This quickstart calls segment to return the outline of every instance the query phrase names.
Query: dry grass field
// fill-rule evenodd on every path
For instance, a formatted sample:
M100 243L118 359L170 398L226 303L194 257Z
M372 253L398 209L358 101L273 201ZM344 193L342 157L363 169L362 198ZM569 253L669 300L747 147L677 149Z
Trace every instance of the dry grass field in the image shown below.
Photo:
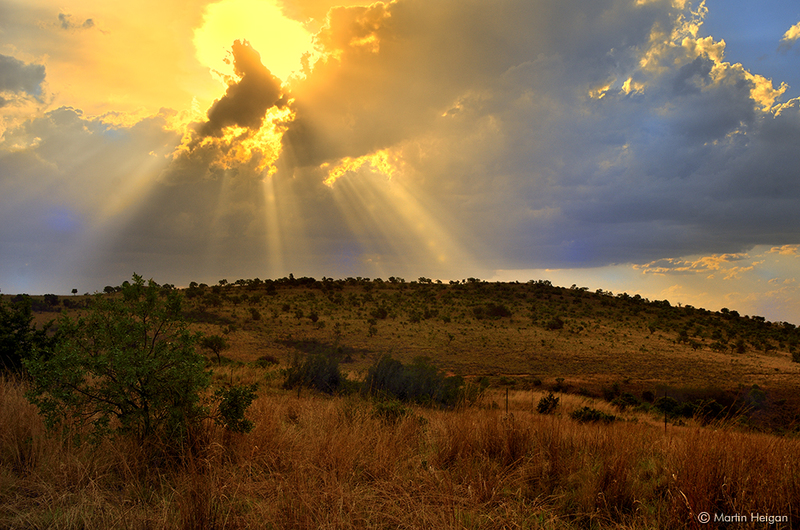
M430 282L316 281L289 278L276 282L245 281L185 289L188 317L194 330L226 339L221 364L207 351L216 382L259 383L258 398L246 412L256 426L250 434L229 433L209 420L192 434L192 443L164 461L164 448L141 445L123 437L107 439L98 446L71 444L71 432L48 433L36 409L25 398L26 382L0 378L0 528L492 528L793 528L800 523L800 441L797 437L800 404L795 396L800 364L791 361L798 345L795 326L722 311L683 308L633 297L554 287L545 282L498 284L470 281L449 285ZM399 415L386 415L379 403L357 394L328 396L309 389L283 390L283 370L296 356L320 352L337 358L350 379L359 380L384 353L407 363L422 355L443 370L489 386L474 404L447 410L404 404ZM716 402L715 416L670 415L667 424L651 402L664 394L680 403ZM570 413L587 406L617 417L612 423L575 421ZM552 391L560 400L553 414L537 413L537 402ZM62 303L35 315L39 324L55 316L51 309L66 309ZM70 297L68 314L83 312L81 297ZM632 395L636 404L619 402Z

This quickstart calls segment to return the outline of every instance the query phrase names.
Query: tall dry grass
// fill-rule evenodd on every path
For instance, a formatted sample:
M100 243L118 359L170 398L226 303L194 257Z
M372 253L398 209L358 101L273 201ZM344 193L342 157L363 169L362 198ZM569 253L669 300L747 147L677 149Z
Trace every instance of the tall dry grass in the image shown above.
M672 427L667 431L644 423L620 422L609 425L581 425L564 416L543 416L530 412L530 399L518 394L507 416L504 409L476 408L448 412L418 409L396 421L376 414L374 404L357 397L327 398L274 392L262 395L248 411L257 428L248 435L230 434L209 423L180 460L156 459L152 450L121 439L96 447L71 445L68 433L47 435L39 417L23 396L24 384L0 379L0 528L152 528L156 529L275 528L653 528L715 527L696 522L698 513L787 515L795 525L800 519L800 441L718 428ZM764 528L763 524L737 524L737 528Z

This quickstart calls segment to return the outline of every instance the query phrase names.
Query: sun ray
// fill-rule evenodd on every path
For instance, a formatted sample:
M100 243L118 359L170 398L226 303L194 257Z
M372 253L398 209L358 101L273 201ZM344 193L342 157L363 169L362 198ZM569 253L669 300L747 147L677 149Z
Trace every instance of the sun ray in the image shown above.
M430 208L426 207L413 191L413 185L402 178L397 158L388 149L355 159L344 159L338 164L326 167L329 176L325 181L350 229L358 240L364 252L363 260L377 257L381 260L394 261L398 267L413 274L434 275L439 271L474 270L475 261L471 254L462 247Z

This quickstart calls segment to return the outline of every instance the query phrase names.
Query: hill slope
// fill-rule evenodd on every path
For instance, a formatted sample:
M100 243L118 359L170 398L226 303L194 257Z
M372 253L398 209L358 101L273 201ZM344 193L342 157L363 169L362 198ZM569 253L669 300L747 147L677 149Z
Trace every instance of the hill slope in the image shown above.
M356 378L385 353L406 362L423 355L444 370L468 377L487 377L493 385L528 387L541 385L596 396L629 392L639 397L644 393L732 402L757 386L761 421L785 427L795 424L800 403L794 392L800 366L791 359L800 357L800 329L789 323L774 323L725 309L715 312L689 306L675 307L667 301L651 301L637 296L554 286L547 281L521 283L489 283L473 279L443 285L423 278L414 283L391 277L388 281L351 278L343 280L288 277L278 280L244 280L212 286L193 284L184 291L187 301L187 316L203 334L224 336L230 347L222 354L232 361L247 363L270 357L286 364L296 354L323 351L338 356L345 370ZM74 299L61 299L62 304L81 305Z

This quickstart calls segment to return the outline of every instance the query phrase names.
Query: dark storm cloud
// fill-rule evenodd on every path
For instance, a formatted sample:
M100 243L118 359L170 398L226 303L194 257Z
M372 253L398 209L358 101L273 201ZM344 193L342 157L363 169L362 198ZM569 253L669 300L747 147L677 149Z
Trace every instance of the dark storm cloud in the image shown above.
M18 92L23 92L29 95L36 97L40 96L42 92L42 84L45 78L45 66L36 64L28 64L13 57L4 55L0 55L0 91Z
M261 62L259 53L246 42L237 41L232 45L233 62L236 75L240 78L238 82L230 84L224 96L215 102L207 112L208 120L199 130L202 136L220 136L224 127L237 126L255 130L259 129L269 108L283 105L280 80L274 76L270 72Z
M443 1L434 3L410 0L388 4L376 3L368 7L335 8L328 14L329 24L317 36L318 47L335 56L314 64L308 80L293 89L297 118L285 137L284 145L300 165L313 165L330 158L362 155L430 130L441 115L463 97L492 98L497 83L508 70L538 61L535 82L547 91L572 91L584 84L602 82L616 70L628 68L638 60L637 48L645 46L654 24L668 25L671 12L664 2L654 2L633 10L629 2L611 1L520 2L508 0L496 3ZM552 73L541 68L546 63L558 69L558 78L547 78Z
M76 220L67 224L75 233L99 225L108 236L94 246L96 278L111 270L114 276L97 284L123 281L135 269L167 282L209 281L203 274L249 277L287 274L462 277L421 250L456 242L475 256L467 275L480 276L493 269L600 266L615 263L648 263L695 254L736 253L760 244L780 246L800 243L800 175L796 155L800 139L800 101L783 101L776 83L751 75L749 67L726 63L721 42L698 38L692 28L698 15L677 9L671 0L557 0L441 1L401 0L332 10L315 40L322 57L284 91L247 43L237 43L232 51L237 78L183 140L165 128L169 117L161 114L132 127L112 127L72 109L61 109L5 133L6 144L28 147L3 150L0 160L0 236L5 246L24 247L27 241L50 241L29 258L48 274L46 251L76 256L77 243L41 219ZM256 155L239 157L238 145L253 138L273 106L291 106L275 175L267 176ZM383 150L396 168L390 179L369 162L347 171L330 187L323 183L332 167ZM140 195L128 191L138 173L147 185ZM240 138L230 138L226 127L241 127ZM41 204L42 196L59 198L58 204ZM438 223L442 237L426 238ZM174 278L177 269L192 277Z
M313 66L307 81L293 88L295 119L284 136L284 161L292 166L311 167L388 148L404 163L401 178L413 182L475 247L488 241L492 250L484 261L500 268L596 266L707 252L736 252L760 244L794 243L800 240L800 211L790 205L800 202L800 170L785 145L800 145L797 104L790 104L776 115L781 91L769 81L724 61L723 44L693 34L703 13L682 12L666 1L640 3L622 0L591 2L427 2L403 0L394 3L333 10L316 43L331 56Z

